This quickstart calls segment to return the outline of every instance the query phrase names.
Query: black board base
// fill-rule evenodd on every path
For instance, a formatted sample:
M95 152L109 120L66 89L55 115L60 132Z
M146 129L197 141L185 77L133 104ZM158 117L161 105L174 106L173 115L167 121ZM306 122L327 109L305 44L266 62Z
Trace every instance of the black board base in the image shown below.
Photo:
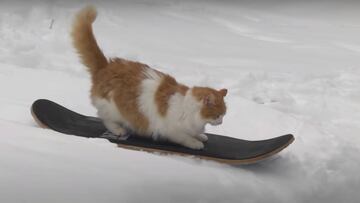
M290 134L285 135L265 140L252 141L240 139L219 135L207 133L208 141L204 143L204 149L200 150L189 149L179 145L167 142L159 142L133 134L124 139L120 139L113 135L109 134L107 130L99 118L81 115L49 100L41 99L36 101L32 104L31 111L34 119L40 126L54 130L66 134L90 138L101 138L109 140L110 142L118 144L119 147L135 150L151 152L158 152L168 154L174 154L186 156L194 156L202 159L211 160L223 163L232 164L247 164L254 163L267 158L281 151L294 141L294 136Z

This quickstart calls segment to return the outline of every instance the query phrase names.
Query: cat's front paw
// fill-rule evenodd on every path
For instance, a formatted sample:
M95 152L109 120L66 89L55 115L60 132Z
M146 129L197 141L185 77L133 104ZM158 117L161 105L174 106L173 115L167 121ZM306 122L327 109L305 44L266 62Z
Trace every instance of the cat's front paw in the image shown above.
M208 139L207 135L206 135L203 133L200 134L195 136L195 138L199 139L198 140L202 142L206 142Z
M200 141L196 139L192 138L188 138L188 140L187 138L183 144L184 146L192 149L199 150L204 148L204 144Z

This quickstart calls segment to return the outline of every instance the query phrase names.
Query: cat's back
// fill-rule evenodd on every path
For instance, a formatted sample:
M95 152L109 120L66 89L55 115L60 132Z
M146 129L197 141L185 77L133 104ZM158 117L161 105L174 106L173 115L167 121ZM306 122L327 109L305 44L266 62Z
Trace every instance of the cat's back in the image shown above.
M95 82L102 82L108 80L117 79L115 80L134 81L140 81L144 78L142 73L148 68L148 66L144 64L138 62L126 60L125 59L115 58L116 59L111 59L107 67L100 70L97 74L98 81Z
M137 62L127 60L118 58L114 58L116 59L111 59L107 67L100 70L93 76L93 84L92 93L102 96L107 96L111 92L119 88L126 92L131 91L135 92L141 83L144 78L143 72L148 68L147 65Z

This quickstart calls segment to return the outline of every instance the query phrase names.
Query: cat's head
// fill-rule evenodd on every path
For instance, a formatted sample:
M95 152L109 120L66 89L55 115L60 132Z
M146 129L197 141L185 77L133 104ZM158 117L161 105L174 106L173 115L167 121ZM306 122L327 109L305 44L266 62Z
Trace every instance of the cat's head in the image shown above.
M216 90L211 88L205 87L193 87L192 90L193 95L196 99L202 103L201 109L200 112L201 117L207 122L205 123L209 123L212 125L220 125L226 112L226 106L224 101L224 97L225 97L227 93L227 89Z

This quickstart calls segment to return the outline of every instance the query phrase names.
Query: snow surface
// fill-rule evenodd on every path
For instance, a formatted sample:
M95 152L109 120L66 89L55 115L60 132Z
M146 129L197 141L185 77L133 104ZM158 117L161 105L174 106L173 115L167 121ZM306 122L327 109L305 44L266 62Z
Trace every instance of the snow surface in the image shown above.
M360 202L360 196L360 25L360 3L353 1L243 1L239 2L231 1L127 1L100 1L92 2L98 7L99 16L94 26L98 41L107 56L119 56L142 61L174 76L180 81L189 85L197 84L230 89L227 97L228 111L222 126L208 127L207 131L245 139L264 139L292 132L297 138L292 145L273 159L253 165L234 167L211 162L174 156L163 156L121 149L104 140L73 137L40 128L34 123L29 111L31 103L38 98L51 99L84 114L95 115L95 109L90 105L89 92L90 83L88 74L80 63L69 38L69 30L74 12L85 5L85 1L62 2L30 1L1 1L0 6L0 176L0 202L227 202Z

